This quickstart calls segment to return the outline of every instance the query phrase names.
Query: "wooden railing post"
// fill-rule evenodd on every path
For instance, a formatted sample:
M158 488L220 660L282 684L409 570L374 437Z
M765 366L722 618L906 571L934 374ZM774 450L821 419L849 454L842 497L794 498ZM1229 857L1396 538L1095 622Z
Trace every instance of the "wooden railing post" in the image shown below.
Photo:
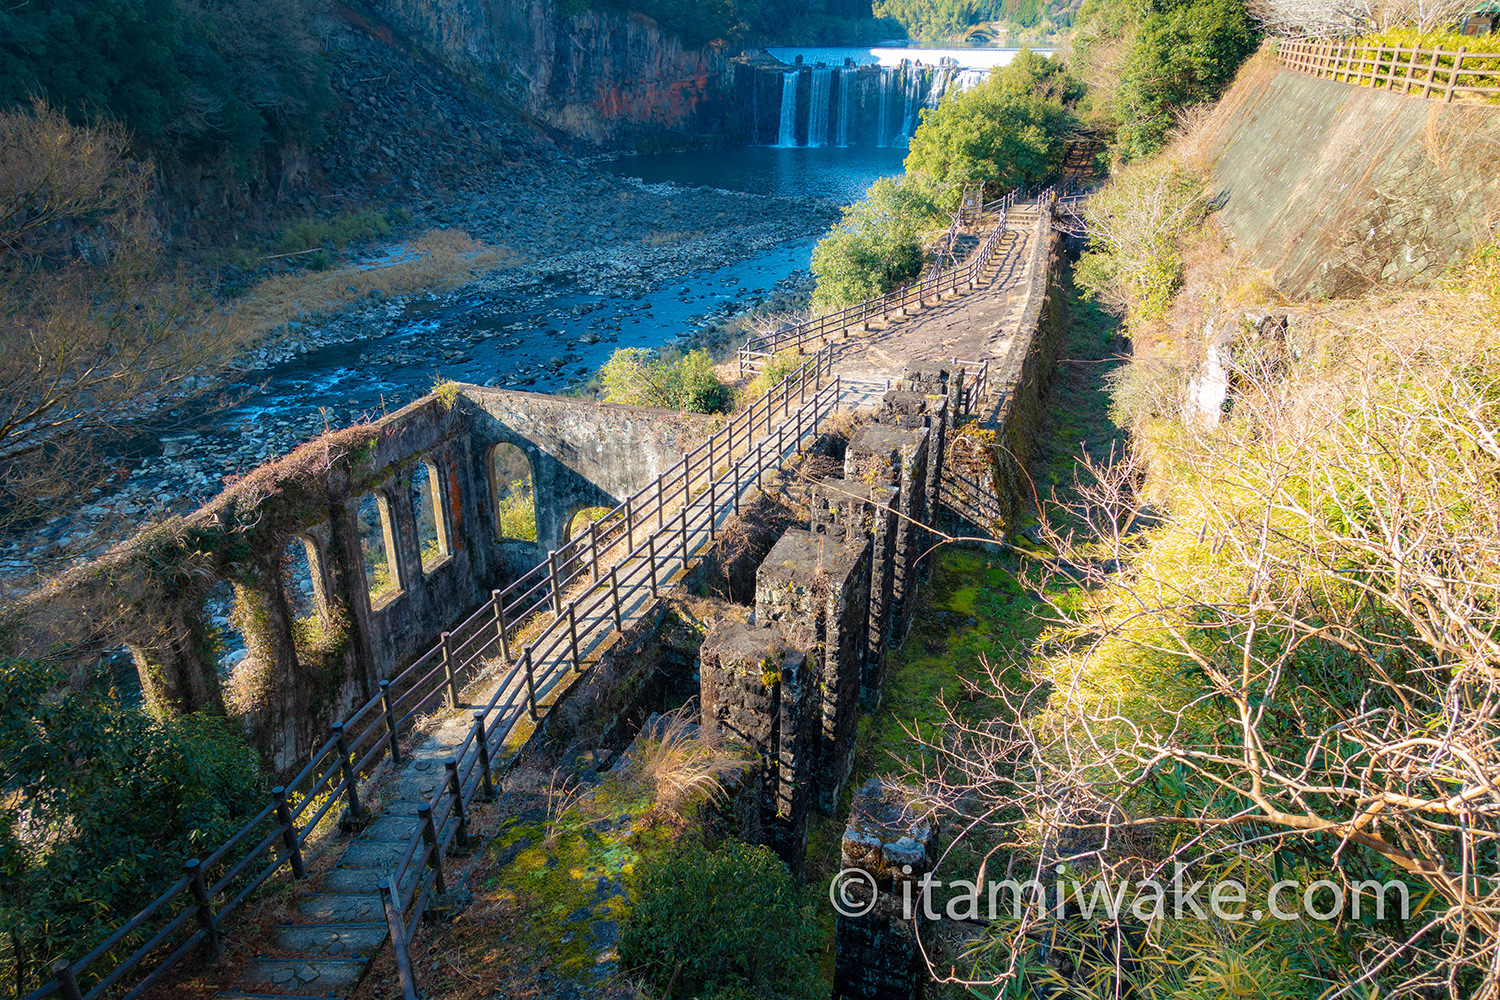
M575 669L579 668L581 664L576 617L576 601L572 601L567 606L567 616L570 639L570 651L573 664Z
M609 573L610 580L611 606L616 631L623 632L618 576L618 563L611 566Z
M492 590L492 599L496 622L497 635L502 656L507 665L511 662L511 657L507 632L507 626L502 591L498 590Z
M656 483L657 528L659 530L664 526L664 484L665 474L657 478Z
M528 694L529 712L532 719L536 721L539 717L534 675L533 652L533 645L528 644L523 651L523 668Z
M446 699L450 709L458 708L460 697L452 640L450 632L442 632L441 637L442 659L446 688Z
M556 550L549 550L547 558L549 577L549 587L553 612L557 615L561 615L561 591Z
M741 497L740 464L738 460L731 460L732 486L732 499L733 513L737 516L740 512Z
M442 895L447 893L442 854L432 817L431 804L425 801L418 804L417 809L418 818L421 825L423 839L430 849L431 861L435 876L434 888L438 894Z
M303 880L307 875L298 835L292 814L286 788L279 785L271 788L271 794L275 804L275 811L278 822L282 829L283 845L295 878Z
M384 722L387 732L387 748L393 765L398 765L402 762L398 736L398 723L391 694L391 681L383 678L380 682L380 698Z
M590 541L591 565L591 580L596 583L599 578L599 539L598 521L592 521L588 527L588 532Z
M204 943L206 954L211 961L216 961L220 954L220 944L214 915L204 879L201 863L198 859L190 859L184 862L184 872L189 880L190 889L194 902L197 921L205 936Z
M1439 67L1441 46L1438 46L1434 48L1421 95L1424 99L1428 97L1435 85L1436 72Z
M657 596L659 592L656 547L656 532L648 535L648 562L651 588L653 597Z
M474 710L473 715L476 730L478 758L481 771L481 783L480 794L484 801L493 801L496 796L491 771L491 761L488 743L489 734L486 723L486 712L482 710Z
M395 876L386 876L380 880L381 895L403 1000L417 1000L418 996L405 937L404 915L399 899Z
M457 760L450 757L443 762L447 776L447 782L452 802L452 810L457 822L456 838L455 842L458 849L467 849L470 844L470 839L467 813L463 798L461 780L459 776Z
M366 819L366 812L359 798L357 784L357 779L346 737L344 723L338 722L332 725L339 767L346 785L347 810L346 825L358 825Z
M1467 47L1461 47L1455 56L1444 98L1444 103L1451 103L1458 83L1461 68L1467 53Z
M59 985L59 993L63 1000L82 1000L82 996L74 973L69 963L64 960L59 960L52 967L53 975Z

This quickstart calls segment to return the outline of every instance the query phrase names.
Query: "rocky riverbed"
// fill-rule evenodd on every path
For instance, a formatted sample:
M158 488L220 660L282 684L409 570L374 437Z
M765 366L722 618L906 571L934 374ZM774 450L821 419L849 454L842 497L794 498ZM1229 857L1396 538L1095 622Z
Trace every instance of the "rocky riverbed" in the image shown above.
M82 509L0 543L0 578L21 589L75 561L89 557L156 518L191 511L218 492L226 482L325 430L393 411L446 379L546 392L578 391L617 346L658 347L714 340L732 317L777 297L793 300L806 283L805 263L812 242L835 217L835 204L825 199L772 197L641 181L600 171L592 165L561 156L544 169L518 170L496 178L481 191L417 207L410 229L453 228L513 252L506 266L476 274L450 291L390 296L377 292L332 314L303 316L278 329L238 362L234 376L203 398L164 409L108 449L117 477ZM353 252L346 264L374 268L410 253L402 240Z

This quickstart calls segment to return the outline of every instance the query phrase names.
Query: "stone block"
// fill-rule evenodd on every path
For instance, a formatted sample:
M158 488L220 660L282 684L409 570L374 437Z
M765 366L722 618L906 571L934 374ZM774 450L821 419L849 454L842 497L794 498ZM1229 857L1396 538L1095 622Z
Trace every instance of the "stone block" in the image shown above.
M818 665L821 726L818 736L816 801L825 812L833 810L852 765L858 715L858 703L868 643L870 598L870 542L860 533L842 531L820 534L793 528L785 533L762 564L757 575L757 621L778 624L811 637Z
M935 820L913 807L907 789L874 778L855 793L841 845L841 868L865 871L871 880L844 879L846 909L861 915L840 915L836 920L834 996L852 1000L907 1000L921 996L929 977L918 939L927 922L920 905L921 895L916 883L934 867L938 852L939 827ZM906 900L914 903L909 914Z

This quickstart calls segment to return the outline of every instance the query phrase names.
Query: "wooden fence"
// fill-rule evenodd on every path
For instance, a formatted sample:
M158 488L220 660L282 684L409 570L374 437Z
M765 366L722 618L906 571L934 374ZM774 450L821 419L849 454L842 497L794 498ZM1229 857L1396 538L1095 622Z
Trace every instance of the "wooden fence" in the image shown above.
M446 890L442 854L455 842L467 839L467 811L476 797L492 794L494 772L510 736L522 719L540 717L540 700L582 664L597 641L621 626L627 607L647 588L652 595L716 533L719 517L739 510L742 496L804 442L837 407L841 388L831 372L831 348L805 358L799 368L660 476L492 598L398 675L380 683L380 692L333 726L329 738L291 782L271 789L266 804L243 828L204 858L186 860L182 877L83 957L54 963L51 980L22 999L102 1000L105 996L138 997L191 953L216 958L226 919L282 868L303 879L310 839L331 831L341 812L363 817L359 783L381 767L403 762L402 738L426 714L459 706L462 688L489 671L498 671L496 691L452 756L447 780L419 811L420 829L400 858L384 895L406 996L414 998L405 948L434 892Z
M906 286L831 313L790 325L776 331L750 338L738 351L738 368L741 379L748 372L762 372L777 354L790 350L801 352L810 345L821 345L831 336L863 324L876 317L887 318L895 311L925 304L926 300L976 285L997 251L1006 229L1007 215L1021 196L1020 189L1014 189L1003 197L983 206L983 215L998 214L996 224L978 248L962 263L946 269L932 271ZM1053 199L1057 193L1052 186L1037 194L1038 203Z
M1500 52L1472 52L1462 47L1455 49L1404 47L1335 39L1281 40L1277 42L1276 50L1282 65L1321 78L1394 91L1405 95L1452 102L1456 96L1476 95L1488 98L1500 95Z

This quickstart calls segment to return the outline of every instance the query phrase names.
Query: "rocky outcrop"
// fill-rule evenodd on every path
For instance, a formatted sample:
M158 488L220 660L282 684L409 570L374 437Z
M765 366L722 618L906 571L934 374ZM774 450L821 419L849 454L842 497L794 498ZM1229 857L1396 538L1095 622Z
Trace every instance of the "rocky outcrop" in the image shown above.
M738 138L732 97L734 77L731 61L713 48L687 49L648 18L587 11L565 17L551 0L370 0L363 7L417 47L476 86L498 94L544 122L575 137L598 144L635 147L702 141L704 137Z

